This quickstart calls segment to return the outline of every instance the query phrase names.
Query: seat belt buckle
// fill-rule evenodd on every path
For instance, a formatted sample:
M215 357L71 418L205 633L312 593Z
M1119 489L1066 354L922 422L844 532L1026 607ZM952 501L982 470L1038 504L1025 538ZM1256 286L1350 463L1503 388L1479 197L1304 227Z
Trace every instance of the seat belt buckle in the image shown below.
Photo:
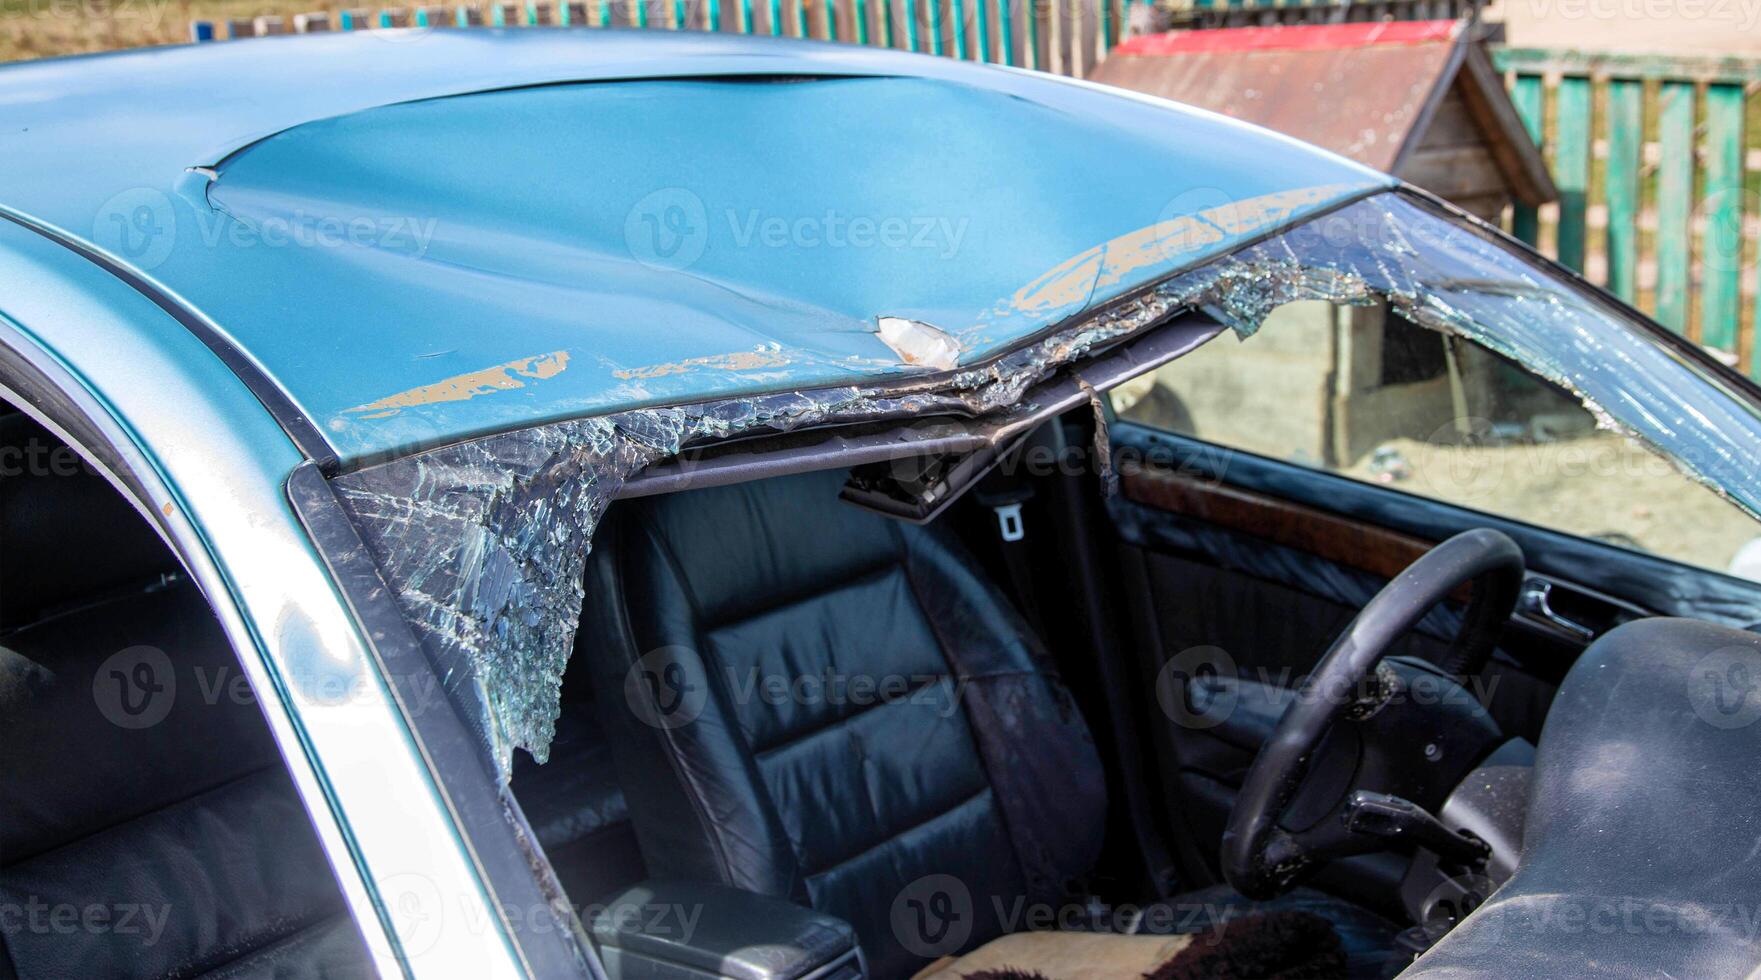
M997 516L1000 536L1003 542L1017 542L1024 539L1025 532L1022 514L1022 502L1016 502L993 505L992 510Z

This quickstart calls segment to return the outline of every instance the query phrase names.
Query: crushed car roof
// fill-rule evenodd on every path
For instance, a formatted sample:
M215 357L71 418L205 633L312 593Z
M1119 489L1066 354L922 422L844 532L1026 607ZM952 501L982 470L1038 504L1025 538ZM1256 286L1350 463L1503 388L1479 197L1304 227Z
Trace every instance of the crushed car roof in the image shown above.
M1392 184L1392 179L1289 139L1199 111L1050 76L870 48L666 31L369 31L164 49L0 67L0 118L9 151L0 161L0 210L113 261L238 349L240 365L271 382L347 464L502 430L650 405L924 375L984 361L1134 288L1311 214Z

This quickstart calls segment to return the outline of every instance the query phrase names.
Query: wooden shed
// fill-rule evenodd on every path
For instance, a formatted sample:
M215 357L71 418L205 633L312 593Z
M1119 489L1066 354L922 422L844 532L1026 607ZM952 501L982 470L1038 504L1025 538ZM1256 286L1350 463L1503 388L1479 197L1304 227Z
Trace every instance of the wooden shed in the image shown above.
M1089 78L1204 108L1294 136L1413 183L1496 225L1512 202L1538 207L1558 195L1540 155L1469 21L1419 21L1233 28L1166 32L1129 38ZM1359 469L1405 437L1431 441L1470 437L1473 417L1535 398L1488 352L1420 328L1384 304L1347 308L1309 301L1283 306L1249 342L1210 344L1167 369L1180 376L1134 409L1140 420L1288 459Z
M1446 20L1255 27L1176 31L1128 38L1089 75L1093 80L1197 106L1291 135L1420 186L1491 222L1501 223L1504 208L1513 201L1536 207L1558 196L1540 153L1520 119L1471 22Z

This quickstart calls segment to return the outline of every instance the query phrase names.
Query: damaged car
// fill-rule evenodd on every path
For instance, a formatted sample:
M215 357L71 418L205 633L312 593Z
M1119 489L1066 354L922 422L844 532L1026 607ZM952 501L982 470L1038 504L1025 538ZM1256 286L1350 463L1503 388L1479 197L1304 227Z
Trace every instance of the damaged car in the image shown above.
M1761 389L1701 350L1491 227L1381 173L1219 116L1067 79L874 49L718 35L531 30L382 32L273 38L0 67L8 152L0 164L0 713L0 977L1060 978L1742 976L1761 966L1755 816L1761 743Z

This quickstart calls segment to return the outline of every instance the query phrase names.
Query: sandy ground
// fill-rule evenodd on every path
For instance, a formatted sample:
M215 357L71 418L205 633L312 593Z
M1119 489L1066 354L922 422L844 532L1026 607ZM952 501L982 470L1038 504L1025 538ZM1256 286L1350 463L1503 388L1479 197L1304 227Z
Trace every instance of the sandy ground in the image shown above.
M1408 476L1396 481L1377 480L1370 456L1358 461L1346 473L1406 491L1580 535L1596 537L1707 568L1726 570L1738 548L1761 535L1761 525L1708 489L1680 474L1667 462L1624 437L1603 433L1584 438L1547 444L1457 447L1400 438L1385 444L1406 461Z

